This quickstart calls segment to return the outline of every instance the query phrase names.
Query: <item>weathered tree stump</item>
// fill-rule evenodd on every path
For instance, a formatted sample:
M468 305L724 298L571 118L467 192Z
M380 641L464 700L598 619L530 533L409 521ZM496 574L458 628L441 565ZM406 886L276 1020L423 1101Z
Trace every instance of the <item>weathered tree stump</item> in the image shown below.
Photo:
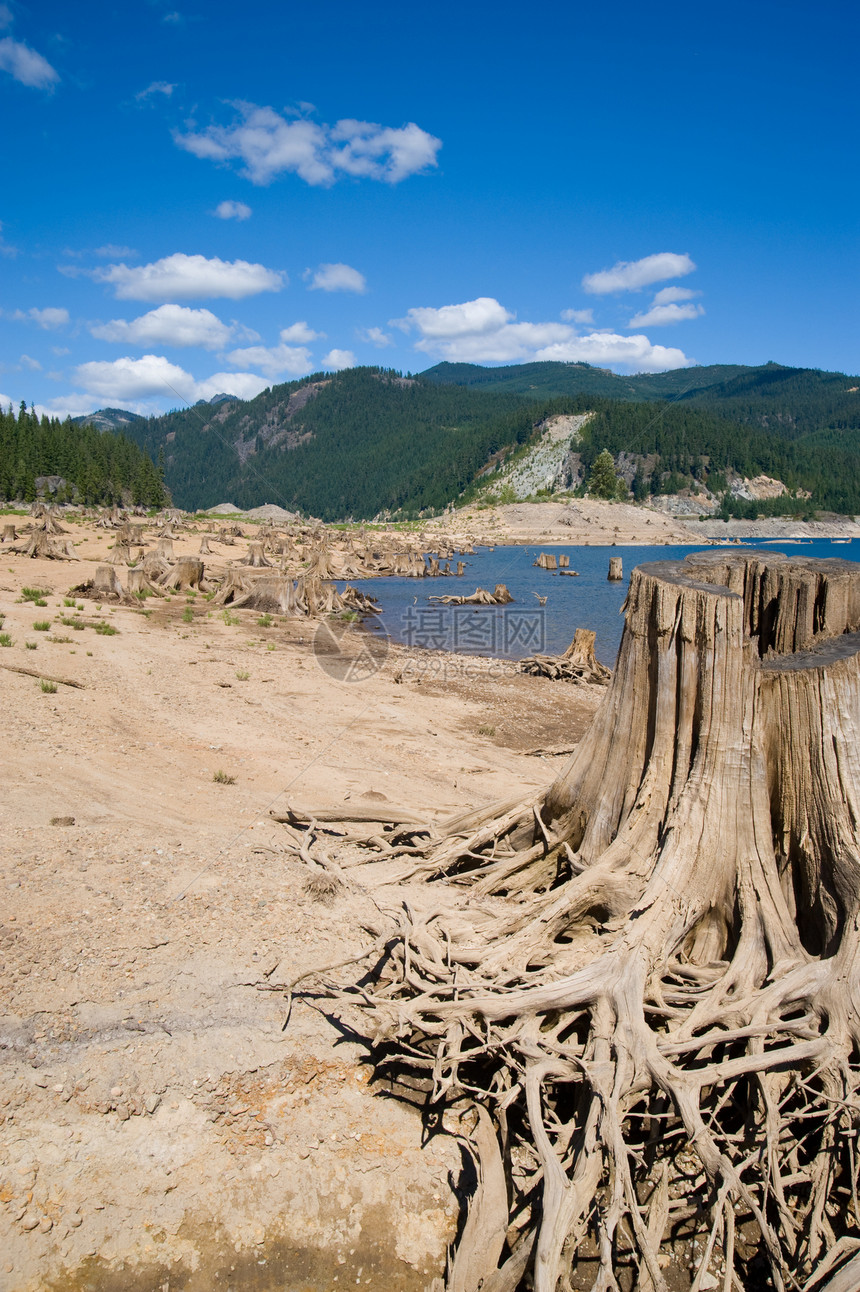
M557 1292L585 1254L593 1288L616 1289L622 1263L639 1270L637 1288L660 1292L679 1285L667 1265L694 1271L696 1287L787 1290L804 1284L826 1255L834 1270L856 1251L860 1036L860 565L723 549L633 570L618 661L605 701L565 771L544 795L447 823L445 833L396 826L387 837L379 882L391 885L393 860L401 854L410 895L394 895L379 919L372 971L355 987L331 984L327 990L370 1031L389 1079L405 1071L430 1102L471 1116L478 1181L445 1286L477 1290L476 1261L486 1288L516 1289L526 1274L535 1292Z
M114 545L107 559L107 563L111 565L128 565L131 560L131 551L127 544L117 541Z
M538 557L533 563L534 566L548 570L557 570L557 559L555 554L541 552Z
M205 535L201 538L198 553L200 556L207 555L212 555L209 543L209 539L207 535Z
M175 565L159 578L160 585L166 589L181 590L188 588L200 588L203 582L205 565L198 557L183 557L178 560Z
M262 542L258 541L253 541L249 543L249 549L246 557L239 561L239 564L254 568L271 568L272 563L265 556Z
M173 539L168 537L162 537L157 540L155 555L162 560L169 561L174 559Z
M127 593L137 596L143 592L162 595L161 591L155 586L147 574L145 568L141 566L129 567L127 578Z
M3 543L17 541L17 536L16 529L14 523L5 523L3 530L2 541Z
M609 568L607 577L609 581L619 581L623 579L623 562L621 557L611 557L609 561Z

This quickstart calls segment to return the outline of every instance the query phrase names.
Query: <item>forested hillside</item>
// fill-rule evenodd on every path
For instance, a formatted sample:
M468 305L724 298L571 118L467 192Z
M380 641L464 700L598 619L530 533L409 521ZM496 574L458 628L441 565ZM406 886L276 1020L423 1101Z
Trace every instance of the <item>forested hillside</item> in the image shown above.
M545 363L484 370L474 365L441 365L415 378L375 368L359 368L274 386L248 402L224 398L156 418L130 420L124 430L156 460L163 453L166 481L178 506L197 509L229 500L244 508L270 501L330 520L372 517L386 511L410 517L473 494L476 478L490 464L527 443L546 416L593 411L577 449L586 471L602 448L625 460L627 477L635 458L634 494L639 498L698 485L723 494L727 472L749 477L764 473L813 496L774 500L758 509L860 511L858 456L860 445L860 380L837 374L767 365L757 369L726 365L627 378L583 365ZM726 496L726 511L749 511L749 505Z
M55 475L66 482L54 497L58 501L81 501L88 504L110 505L124 502L160 507L169 499L160 474L150 457L126 435L98 429L89 425L78 426L67 420L40 418L22 403L16 418L12 410L0 411L0 499L31 501L37 497L36 479Z

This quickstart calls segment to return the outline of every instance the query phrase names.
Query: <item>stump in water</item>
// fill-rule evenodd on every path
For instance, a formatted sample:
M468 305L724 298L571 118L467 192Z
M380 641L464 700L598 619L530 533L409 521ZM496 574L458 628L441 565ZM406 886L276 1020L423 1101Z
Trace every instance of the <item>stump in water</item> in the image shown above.
M432 1103L472 1112L478 1181L448 1274L448 1290L517 1289L524 1277L535 1292L582 1286L666 1290L689 1268L694 1288L797 1289L827 1258L833 1270L856 1249L860 1055L860 565L721 550L633 570L617 667L605 700L564 774L539 798L449 823L445 837L413 825L396 827L386 840L381 879L390 885L397 856L412 887L379 919L374 968L357 987L328 987L341 1005L354 1004L389 1074L407 1070Z
M536 560L533 562L533 566L549 570L556 570L557 566L557 559L555 554L541 552Z
M609 563L609 568L607 577L609 581L620 581L623 577L623 563L621 557L611 557Z

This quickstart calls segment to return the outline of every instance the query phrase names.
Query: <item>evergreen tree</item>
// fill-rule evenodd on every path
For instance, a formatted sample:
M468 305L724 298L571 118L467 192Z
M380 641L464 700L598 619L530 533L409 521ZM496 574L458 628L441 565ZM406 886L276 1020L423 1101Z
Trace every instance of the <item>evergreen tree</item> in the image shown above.
M588 492L590 496L603 499L612 499L618 495L618 479L615 469L614 459L608 449L603 449L594 461L588 479Z

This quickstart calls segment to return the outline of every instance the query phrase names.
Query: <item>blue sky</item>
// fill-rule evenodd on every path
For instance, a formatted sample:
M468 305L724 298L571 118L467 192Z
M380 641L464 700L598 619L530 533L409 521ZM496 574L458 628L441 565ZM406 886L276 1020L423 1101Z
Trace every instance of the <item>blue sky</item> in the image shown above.
M112 404L151 413L224 390L244 396L311 371L368 362L417 372L443 358L493 364L555 357L633 372L719 362L777 362L857 372L860 367L856 54L860 25L854 3L636 4L453 5L256 5L150 0L127 6L12 3L0 4L0 99L3 175L0 210L0 397L65 414Z

